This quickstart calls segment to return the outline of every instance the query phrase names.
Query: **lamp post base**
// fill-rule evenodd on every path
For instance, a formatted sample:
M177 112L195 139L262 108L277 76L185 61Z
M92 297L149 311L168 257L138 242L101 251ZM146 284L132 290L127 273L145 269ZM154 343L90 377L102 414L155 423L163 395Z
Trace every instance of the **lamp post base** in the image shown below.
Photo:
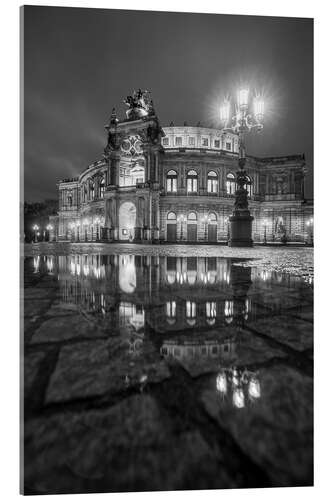
M230 217L230 238L227 246L234 247L253 247L252 232L252 225L253 217L250 215L241 215L235 214Z

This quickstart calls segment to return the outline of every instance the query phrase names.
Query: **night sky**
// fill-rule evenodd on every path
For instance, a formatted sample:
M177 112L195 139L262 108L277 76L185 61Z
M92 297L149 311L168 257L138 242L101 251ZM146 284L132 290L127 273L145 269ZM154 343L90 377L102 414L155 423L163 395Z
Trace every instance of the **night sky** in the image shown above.
M125 117L126 106L121 101L136 88L151 90L157 113L162 125L167 126L172 120L177 125L202 123L217 126L219 105L225 95L233 95L241 83L265 94L267 111L263 133L247 137L247 154L268 156L305 153L308 169L306 184L306 196L312 199L313 183L313 24L311 19L301 19L195 14L189 14L46 7L24 7L25 145L25 201L38 201L57 197L56 182L60 179L76 176L92 162L101 158L106 141L105 126L114 105L120 118Z

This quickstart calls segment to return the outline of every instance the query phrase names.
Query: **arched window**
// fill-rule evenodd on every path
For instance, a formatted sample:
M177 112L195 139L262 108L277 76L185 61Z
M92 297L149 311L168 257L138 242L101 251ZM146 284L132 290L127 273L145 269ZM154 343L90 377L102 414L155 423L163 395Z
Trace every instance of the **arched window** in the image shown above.
M213 224L217 222L217 216L214 212L210 212L212 213L209 213L208 219L210 223L214 223Z
M83 187L83 201L86 202L87 202L88 193L87 184L85 183Z
M95 193L95 188L94 181L92 180L90 181L89 190L89 199L92 200L94 199Z
M169 212L167 216L167 220L172 221L176 221L176 214L173 212Z
M251 197L253 193L252 186L252 182L251 180L247 175L246 179L247 181L245 185L244 184L244 188L248 191L248 196Z
M105 176L103 175L100 180L99 185L99 197L102 198L104 197L105 187Z
M232 173L228 173L227 176L226 186L227 194L231 195L235 194L236 188L236 182L235 175Z
M177 192L177 172L173 170L169 170L167 174L167 192Z
M190 193L196 193L198 190L198 179L197 181L198 176L196 171L192 170L190 170L187 174L187 192Z
M190 223L196 223L197 221L197 216L195 212L191 212L189 213L187 218Z
M212 171L211 170L208 174L207 191L210 193L217 193L218 191L218 177L216 172Z

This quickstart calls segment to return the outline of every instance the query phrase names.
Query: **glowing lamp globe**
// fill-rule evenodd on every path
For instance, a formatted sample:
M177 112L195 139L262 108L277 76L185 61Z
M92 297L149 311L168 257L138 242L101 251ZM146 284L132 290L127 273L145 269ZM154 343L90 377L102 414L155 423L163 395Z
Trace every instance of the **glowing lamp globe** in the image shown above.
M263 99L259 98L256 98L254 101L254 115L258 123L262 122L264 115L264 103Z
M248 105L249 90L247 89L241 89L238 94L238 100L239 108L242 109L246 109Z

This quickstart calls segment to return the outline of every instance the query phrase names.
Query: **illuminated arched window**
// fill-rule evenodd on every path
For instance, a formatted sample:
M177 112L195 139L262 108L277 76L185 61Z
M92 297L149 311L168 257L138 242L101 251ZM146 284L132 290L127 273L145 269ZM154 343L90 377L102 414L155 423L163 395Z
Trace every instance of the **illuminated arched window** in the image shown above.
M218 177L216 172L212 171L211 170L208 174L207 187L207 191L210 193L217 193L218 191Z
M196 223L197 221L197 214L194 212L190 212L187 217L188 222L192 223Z
M252 181L251 180L247 175L246 180L247 181L246 184L245 183L244 187L248 192L248 196L251 197L253 193L252 185Z
M198 190L198 175L196 171L192 170L190 170L187 174L187 192L190 193L196 193Z
M177 192L177 172L173 170L169 170L167 174L167 192Z
M216 223L217 223L217 216L214 212L210 212L208 218L209 218L209 222L213 224Z
M231 195L235 194L236 188L236 179L234 174L232 173L228 173L227 175L226 188L227 194Z
M99 185L99 197L102 198L104 197L105 187L105 177L104 174L100 180Z
M167 220L170 221L176 221L176 214L173 212L169 212L167 216Z

